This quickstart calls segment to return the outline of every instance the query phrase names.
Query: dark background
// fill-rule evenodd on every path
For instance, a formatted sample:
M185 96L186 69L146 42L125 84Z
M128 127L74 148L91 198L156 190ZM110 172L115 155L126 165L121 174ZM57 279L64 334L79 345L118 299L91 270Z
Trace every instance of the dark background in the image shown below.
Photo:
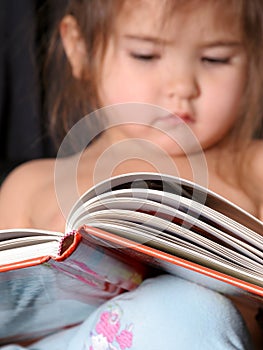
M46 157L54 157L56 152L47 130L47 116L44 115L43 108L45 93L43 86L43 66L48 40L58 8L66 5L67 0L0 0L0 7L0 183L7 174L16 166L28 160Z

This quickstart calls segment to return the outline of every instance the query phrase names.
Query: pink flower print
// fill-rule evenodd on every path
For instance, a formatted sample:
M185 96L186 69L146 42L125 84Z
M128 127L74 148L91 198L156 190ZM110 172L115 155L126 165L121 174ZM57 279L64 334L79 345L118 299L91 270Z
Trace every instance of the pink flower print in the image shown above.
M97 323L96 328L95 327L97 333L100 334L104 335L107 339L109 343L113 342L118 332L120 327L119 319L119 315L117 312L111 311L113 312L103 312L100 317L100 321Z
M132 344L133 337L133 333L131 332L132 328L132 325L130 325L127 329L123 330L122 330L120 334L116 336L116 341L118 342L121 349L121 350L125 350L127 348L131 348Z
M91 342L92 344L89 348L89 350L118 350L113 345L108 343L107 339L101 334L94 334L91 338Z

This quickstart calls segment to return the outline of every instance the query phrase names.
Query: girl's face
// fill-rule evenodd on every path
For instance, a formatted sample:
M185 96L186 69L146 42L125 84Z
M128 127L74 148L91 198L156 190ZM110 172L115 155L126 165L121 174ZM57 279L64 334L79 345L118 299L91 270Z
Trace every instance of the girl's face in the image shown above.
M218 13L218 7L213 6L212 0L206 3L184 11L179 9L164 25L161 8L162 2L158 0L142 0L129 12L123 12L117 21L115 34L110 40L102 66L99 85L99 95L103 106L120 103L133 102L147 103L160 106L170 111L171 115L147 120L147 124L170 132L179 125L173 116L178 115L191 129L204 149L210 148L222 140L233 126L240 114L240 108L247 80L247 59L240 30L234 17L231 24L223 19L224 11ZM171 147L167 138L158 136L155 129L145 126L127 127L121 129L125 137L146 138L152 142L159 144L171 153L179 151Z

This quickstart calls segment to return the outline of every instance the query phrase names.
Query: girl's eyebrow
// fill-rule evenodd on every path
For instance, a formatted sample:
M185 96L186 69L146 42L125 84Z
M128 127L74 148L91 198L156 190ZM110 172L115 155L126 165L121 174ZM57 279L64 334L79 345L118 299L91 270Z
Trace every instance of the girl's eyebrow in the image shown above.
M123 37L126 40L148 42L156 44L166 44L170 45L174 42L171 40L167 40L167 39L155 36L138 34L124 34ZM205 48L222 47L240 47L244 44L240 41L236 40L207 40L209 41L204 41L201 46Z
M243 45L241 41L227 40L219 40L215 41L208 41L203 43L202 46L205 48L222 47L239 47Z
M123 37L124 39L138 41L149 42L157 44L160 44L169 43L169 41L165 39L158 37L148 35L144 35L138 34L139 35L129 34L124 34Z

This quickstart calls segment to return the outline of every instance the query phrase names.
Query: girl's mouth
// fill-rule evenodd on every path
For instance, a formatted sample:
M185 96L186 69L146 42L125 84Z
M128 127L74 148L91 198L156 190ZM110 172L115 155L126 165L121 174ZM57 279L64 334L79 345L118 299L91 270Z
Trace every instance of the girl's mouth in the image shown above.
M172 113L165 116L160 117L155 119L153 125L157 126L160 125L164 125L172 127L176 126L183 123L190 124L194 122L193 118L187 113Z
M179 112L175 113L175 116L178 116L176 117L180 119L184 122L188 124L191 123L195 122L194 121L193 118L187 113L182 113Z

